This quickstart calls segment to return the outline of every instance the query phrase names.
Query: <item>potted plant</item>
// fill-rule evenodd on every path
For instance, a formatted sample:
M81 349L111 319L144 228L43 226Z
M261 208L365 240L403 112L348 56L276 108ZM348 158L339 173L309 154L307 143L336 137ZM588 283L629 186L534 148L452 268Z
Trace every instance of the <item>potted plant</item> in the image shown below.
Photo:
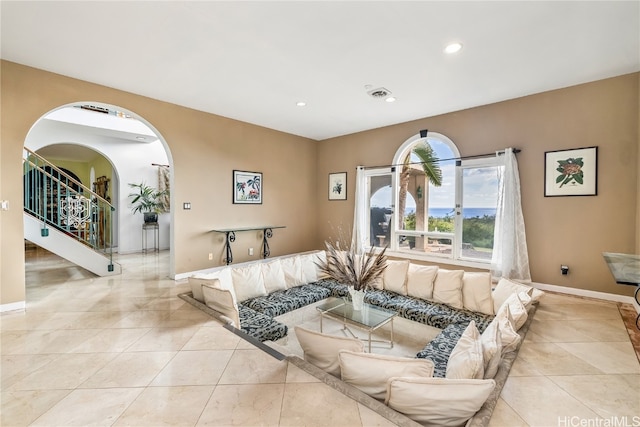
M155 223L158 219L158 213L161 213L165 211L165 207L162 198L168 194L167 190L160 191L147 185L143 182L137 184L132 182L128 184L131 188L137 191L130 193L128 197L133 198L131 199L132 211L134 214L140 212L144 214L144 223Z
M325 240L326 252L326 262L319 265L321 272L340 283L347 285L352 299L354 310L361 310L363 306L363 302L365 291L370 288L380 279L386 267L387 258L385 254L386 246L379 252L372 246L367 253L361 254L356 254L353 247L345 251L341 250L339 243L334 244Z

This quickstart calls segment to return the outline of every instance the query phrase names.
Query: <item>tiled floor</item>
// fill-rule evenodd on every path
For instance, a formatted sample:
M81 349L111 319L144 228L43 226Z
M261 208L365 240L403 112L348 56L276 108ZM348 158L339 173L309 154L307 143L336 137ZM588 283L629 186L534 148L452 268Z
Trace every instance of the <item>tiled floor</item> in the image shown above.
M37 425L42 426L132 425L137 426L181 425L388 426L388 421L285 361L279 362L227 331L212 318L176 297L188 288L167 278L168 253L119 256L124 272L119 277L99 278L39 250L27 252L27 311L1 315L1 426ZM550 294L543 299L492 418L491 426L572 426L578 420L626 418L630 425L640 414L640 366L616 304Z
M621 316L618 304L549 293L542 300L505 385L491 421L491 426L545 426L618 425L625 426L640 425L640 364Z

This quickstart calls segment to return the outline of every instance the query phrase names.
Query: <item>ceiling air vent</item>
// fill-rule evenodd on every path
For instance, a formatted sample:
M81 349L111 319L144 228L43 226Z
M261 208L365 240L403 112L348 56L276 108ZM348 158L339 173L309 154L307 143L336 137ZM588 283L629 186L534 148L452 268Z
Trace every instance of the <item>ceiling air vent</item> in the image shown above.
M374 98L379 99L384 99L391 95L391 91L385 88L381 87L380 88L372 89L368 91L367 90L368 95Z

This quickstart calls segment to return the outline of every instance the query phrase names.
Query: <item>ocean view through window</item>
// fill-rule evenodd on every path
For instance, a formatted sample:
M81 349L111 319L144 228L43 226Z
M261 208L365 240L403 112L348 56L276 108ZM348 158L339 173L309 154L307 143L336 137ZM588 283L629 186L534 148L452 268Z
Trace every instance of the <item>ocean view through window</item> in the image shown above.
M364 171L367 178L367 204L369 236L369 246L388 246L390 250L418 254L422 257L438 259L443 258L476 263L489 264L492 257L498 194L498 163L495 157L482 159L456 160L460 155L454 143L444 135L430 132L426 138L412 137L399 148L394 159L395 170L388 168ZM436 186L429 174L440 173L435 176ZM433 163L425 167L425 159Z

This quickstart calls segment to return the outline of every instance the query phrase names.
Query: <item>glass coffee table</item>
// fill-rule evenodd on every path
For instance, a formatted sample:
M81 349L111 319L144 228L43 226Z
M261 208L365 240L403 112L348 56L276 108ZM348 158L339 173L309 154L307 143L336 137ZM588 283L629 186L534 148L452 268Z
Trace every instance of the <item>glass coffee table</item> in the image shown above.
M380 342L388 344L392 349L394 344L393 339L393 319L397 316L396 312L390 311L365 303L361 310L354 310L352 302L347 299L331 297L323 304L316 307L320 314L320 332L323 332L323 320L325 316L342 322L344 331L348 332L352 337L357 338L357 336L349 329L348 324L363 330L368 333L368 349L371 353L372 342ZM372 340L372 334L371 333L390 322L390 340Z

